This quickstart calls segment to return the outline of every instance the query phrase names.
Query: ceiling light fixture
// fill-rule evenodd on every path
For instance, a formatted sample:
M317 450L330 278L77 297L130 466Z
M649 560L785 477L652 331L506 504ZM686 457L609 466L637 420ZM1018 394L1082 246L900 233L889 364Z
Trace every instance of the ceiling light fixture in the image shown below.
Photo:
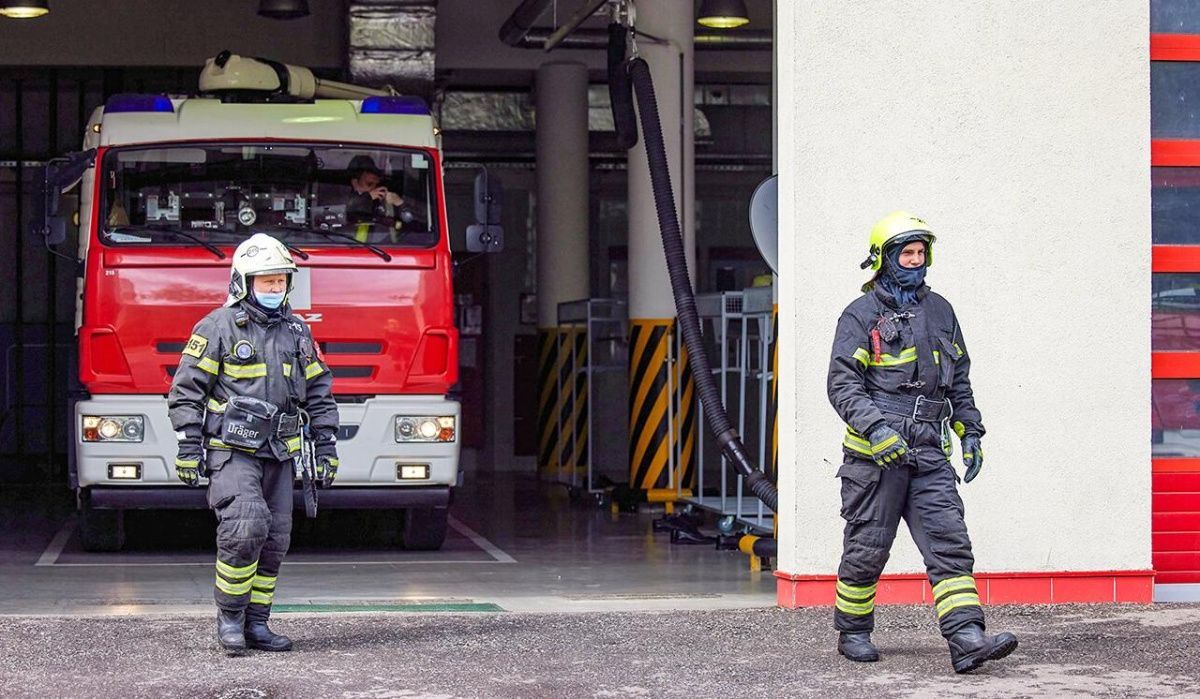
M0 0L0 15L11 18L24 19L35 18L40 17L49 13L48 0Z
M702 26L718 29L728 29L740 27L750 22L747 6L743 0L703 0L698 16L697 21Z
M260 16L276 19L295 19L308 16L310 12L307 0L261 0L258 12Z

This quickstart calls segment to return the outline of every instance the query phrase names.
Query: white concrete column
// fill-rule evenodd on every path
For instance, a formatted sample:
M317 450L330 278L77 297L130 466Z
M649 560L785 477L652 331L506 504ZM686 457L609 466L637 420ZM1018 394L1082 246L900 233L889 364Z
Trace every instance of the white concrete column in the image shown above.
M778 3L780 299L780 592L797 604L830 604L843 539L836 471L844 427L826 398L826 374L836 321L867 275L859 269L872 222L893 209L909 209L929 222L938 239L927 282L954 305L971 358L973 391L988 431L982 442L987 458L979 478L960 487L978 572L1029 577L1040 601L1064 601L1056 572L1087 573L1120 589L1127 579L1104 571L1138 572L1148 582L1150 556L1150 244L1148 19L1144 3L1097 3L1093 1L952 3L931 0ZM916 548L902 526L885 574L925 571ZM961 475L961 455L951 461Z
M557 304L589 297L589 207L588 72L584 63L557 61L541 65L536 75L536 168L537 284L539 368L538 466L544 476L552 477L562 465L576 464L584 439L575 440L572 428L560 439L558 424L565 412L568 425L574 426L581 407L575 390L558 392L559 374L566 370L568 379L573 367L565 365L569 347L583 339L572 334L561 337L557 329ZM575 381L566 382L574 389Z
M644 37L637 39L640 54L649 64L653 78L676 203L690 270L695 271L694 194L694 93L693 66L694 4L691 0L656 0L638 5L637 26L640 31L665 39L667 43L656 43ZM629 313L631 319L670 319L676 316L661 241L644 143L643 138L629 153L628 165L629 219L628 263Z
M589 263L588 234L589 218L588 71L584 63L557 61L541 65L536 74L537 275L538 328L555 328L558 303L587 297L589 293Z
M691 379L684 360L673 366L668 361L676 314L660 234L643 135L637 146L628 152L628 275L630 331L630 482L633 487L651 490L690 484L694 464L691 448L695 427L687 412L690 401L683 398ZM694 122L693 39L695 27L693 0L658 0L638 4L637 29L662 40L638 37L639 54L650 66L688 266L695 280L694 181ZM673 414L671 405L681 406Z

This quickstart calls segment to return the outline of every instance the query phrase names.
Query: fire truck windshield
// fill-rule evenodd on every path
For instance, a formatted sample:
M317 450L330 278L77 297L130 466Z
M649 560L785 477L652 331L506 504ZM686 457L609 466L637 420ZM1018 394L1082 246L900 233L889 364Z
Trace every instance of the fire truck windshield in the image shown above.
M178 245L186 237L161 234L179 230L204 244L235 245L253 233L266 232L293 246L340 246L368 243L376 246L429 247L437 243L439 207L432 158L425 151L318 145L237 143L231 144L130 147L109 150L103 159L102 240L113 245Z

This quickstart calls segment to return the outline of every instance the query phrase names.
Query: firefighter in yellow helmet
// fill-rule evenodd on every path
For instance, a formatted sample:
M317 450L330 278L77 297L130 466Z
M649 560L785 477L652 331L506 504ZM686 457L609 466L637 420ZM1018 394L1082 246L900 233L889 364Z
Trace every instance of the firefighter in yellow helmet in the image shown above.
M893 212L882 219L871 229L867 259L861 265L874 271L861 296L844 310L838 322L828 375L828 398L847 426L843 443L844 461L837 473L841 480L842 516L846 520L843 553L839 567L834 624L839 633L838 651L848 659L865 663L880 659L869 637L874 628L874 601L878 579L886 563L900 519L904 518L925 562L941 631L948 642L954 671L966 672L1012 653L1019 641L1010 633L987 636L973 571L974 560L951 458L953 430L960 437L966 482L971 482L984 464L980 441L985 432L969 381L970 359L953 307L924 283L926 272L932 264L935 237L927 223L907 212Z
M179 479L196 487L202 474L209 478L207 500L218 517L215 598L218 609L218 642L233 654L251 648L273 651L291 650L289 638L273 633L267 625L280 565L289 547L293 504L294 460L300 455L301 411L306 411L315 444L318 478L325 487L331 485L338 466L335 438L339 415L331 392L332 379L305 324L290 312L287 300L297 268L286 246L266 234L256 234L239 244L234 254L226 304L210 312L195 327L185 347L168 396L169 416L180 440L175 464Z

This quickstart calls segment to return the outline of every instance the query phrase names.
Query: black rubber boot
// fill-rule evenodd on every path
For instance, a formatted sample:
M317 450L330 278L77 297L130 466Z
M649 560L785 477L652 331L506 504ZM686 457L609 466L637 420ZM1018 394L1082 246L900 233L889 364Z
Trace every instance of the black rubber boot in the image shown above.
M877 649L871 642L869 633L848 633L842 632L839 636L837 649L839 653L849 660L856 662L877 662L880 657Z
M956 673L964 673L972 671L983 665L986 661L1002 659L1011 653L1018 647L1018 639L1012 633L1002 633L992 636L986 635L982 627L973 624L956 632L947 639L953 667Z
M293 644L289 637L273 633L267 625L267 617L255 615L247 616L245 626L245 639L248 646L253 649L276 652L292 651Z
M217 620L217 636L220 646L230 654L236 654L245 651L247 647L246 639L244 634L245 620L245 610L233 611L219 609Z

